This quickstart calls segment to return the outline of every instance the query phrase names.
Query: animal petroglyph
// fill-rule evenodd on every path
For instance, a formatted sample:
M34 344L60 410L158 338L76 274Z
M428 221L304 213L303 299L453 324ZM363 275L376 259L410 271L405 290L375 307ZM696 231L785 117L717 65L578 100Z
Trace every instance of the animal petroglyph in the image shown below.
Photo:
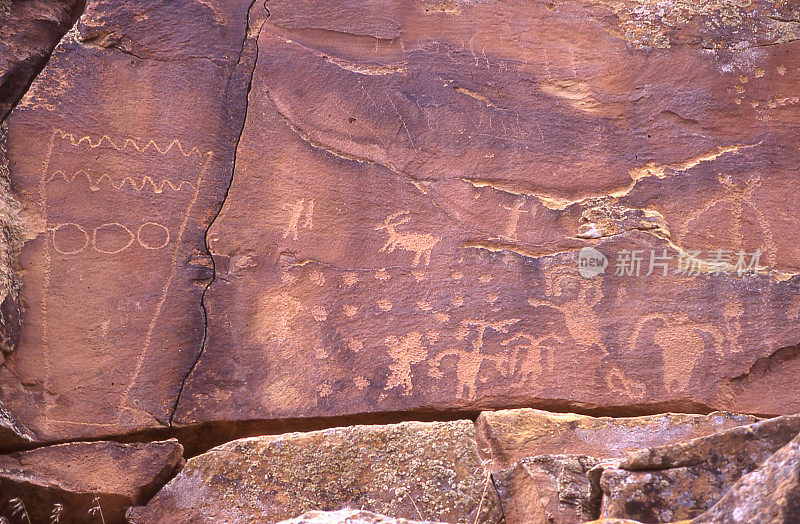
M478 377L483 363L487 361L499 363L503 370L508 369L507 355L490 355L482 353L485 334L490 329L499 333L508 333L508 328L521 320L519 319L511 319L495 321L490 321L479 319L473 320L463 320L456 335L456 339L467 340L474 330L475 336L471 343L471 351L458 348L451 348L439 354L433 361L437 369L431 371L431 377L441 378L445 375L442 368L443 360L449 356L457 356L456 373L458 385L458 394L471 398L475 397L478 384Z
M715 351L723 344L724 337L721 331L715 326L711 324L694 322L684 313L676 314L659 314L647 315L638 321L631 335L629 342L629 351L637 351L640 337L647 330L652 333L653 341L662 351L664 385L667 390L673 392L684 391L692 377L692 371L706 350L709 340L711 344L711 349Z
M571 338L583 347L600 346L602 338L597 317L592 308L599 303L602 298L599 282L581 278L574 274L574 268L558 266L545 270L546 285L545 296L546 300L532 297L526 300L528 304L535 307L545 306L555 309L562 313L566 326Z
M435 237L427 233L416 233L400 231L397 228L402 225L408 223L411 219L407 210L389 215L382 223L375 227L375 230L385 230L389 238L380 251L390 253L398 249L414 253L413 265L419 265L424 257L425 265L429 264L433 247L439 242L440 238Z

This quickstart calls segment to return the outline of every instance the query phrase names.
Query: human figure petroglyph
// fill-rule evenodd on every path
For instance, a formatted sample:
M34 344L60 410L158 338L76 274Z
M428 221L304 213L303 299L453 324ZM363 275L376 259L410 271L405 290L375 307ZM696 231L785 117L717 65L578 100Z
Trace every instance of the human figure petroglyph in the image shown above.
M692 377L692 372L701 357L707 350L708 338L712 341L711 350L715 351L722 347L725 337L718 327L706 322L693 322L684 312L676 313L658 313L644 316L638 320L633 330L628 343L628 351L638 351L638 344L641 335L648 326L652 328L653 341L662 351L664 387L669 391L676 392L684 391Z
M388 348L388 352L393 361L390 365L390 375L387 381L386 388L388 390L401 385L407 393L411 393L412 387L411 365L421 362L427 358L427 351L424 346L421 333L417 331L412 331L400 337L393 335L385 338L385 343Z
M761 185L760 175L751 175L744 183L736 183L730 175L720 175L718 179L725 192L723 196L710 199L704 206L688 216L686 220L676 232L675 243L682 246L687 236L698 228L698 224L703 224L703 217L710 213L717 217L720 213L716 208L725 205L730 206L730 226L729 230L735 234L734 246L726 246L738 251L746 249L745 242L744 227L747 222L744 217L745 210L750 210L754 216L762 236L763 246L767 261L772 265L776 264L777 248L770 223L761 209L756 204L753 199L755 193ZM716 224L717 220L712 219L707 223Z
M429 264L433 247L440 241L440 238L435 237L427 233L417 233L398 231L398 226L408 223L411 219L408 211L402 211L390 215L380 224L373 229L378 230L385 230L389 238L385 245L378 251L392 253L396 248L414 253L413 265L419 265L423 258L425 259L425 266Z
M311 230L313 226L314 200L301 199L293 204L287 203L283 204L283 209L288 211L289 221L283 233L283 238L287 238L290 236L295 242L298 238L299 230L302 229Z
M517 323L522 319L510 319L493 321L489 321L481 319L462 320L458 331L455 336L461 339L467 339L474 327L476 333L476 337L472 342L472 347L476 352L480 352L483 348L484 338L486 331L490 329L502 333L508 333L508 327Z
M509 240L517 240L517 230L522 213L531 213L531 211L525 211L521 208L525 207L526 201L524 197L520 197L515 205L512 207L503 206L503 208L511 212L510 215L509 221L502 237Z

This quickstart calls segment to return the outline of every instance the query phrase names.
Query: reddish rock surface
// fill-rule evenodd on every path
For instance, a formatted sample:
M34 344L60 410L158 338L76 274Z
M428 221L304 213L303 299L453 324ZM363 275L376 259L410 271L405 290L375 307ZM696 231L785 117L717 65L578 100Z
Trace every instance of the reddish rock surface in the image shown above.
M85 0L7 0L0 3L0 121L2 121L23 95L35 77L44 66L52 50L81 13Z
M492 473L493 485L497 490L506 523L522 524L555 523L568 524L585 522L594 518L599 514L600 509L599 470L596 475L591 471L600 461L594 458L582 455L547 455L526 458L519 461L512 467Z
M594 417L582 415L554 413L533 409L514 409L485 412L481 413L476 422L479 446L485 457L490 459L493 470L507 468L523 458L541 455L568 454L576 455L583 454L602 459L621 457L630 451L680 442L758 421L757 417L725 412L715 412L708 415L700 415L669 413L642 417Z
M798 436L768 459L757 469L738 480L713 507L699 517L693 520L691 524L766 522L788 524L800 522L800 436Z
M681 443L632 452L615 467L605 468L600 479L602 491L602 517L630 518L644 522L670 522L697 517L710 508L741 478L757 468L800 433L800 416L785 416L735 428Z
M91 1L77 26L59 44L47 65L8 120L8 151L14 188L24 206L19 219L26 242L20 254L22 329L19 346L0 369L0 398L9 412L43 441L119 435L168 425L184 379L201 349L205 322L200 300L214 269L205 249L205 232L219 208L229 182L236 142L243 119L255 43L245 40L249 3L229 1L217 6L188 0L173 3ZM267 15L262 9L252 19Z
M476 2L418 0L394 5L380 0L176 2L171 3L91 1L8 119L8 157L13 187L22 205L18 219L23 246L15 263L21 279L19 344L0 367L0 400L15 421L41 442L127 434L170 426L251 423L406 411L468 411L521 405L620 414L728 409L767 415L800 412L795 378L800 370L800 254L797 209L800 24L796 7L784 2L680 2L680 9L661 10L652 3L595 0ZM583 279L576 268L582 248L593 247L611 258L605 274ZM699 275L676 273L677 258L701 249ZM738 251L761 253L758 274L738 274ZM639 277L619 264L632 249L644 259ZM648 268L651 254L672 256L671 266ZM712 267L715 250L725 265Z
M208 336L203 354L187 380L174 421L183 425L208 421L311 417L405 410L470 410L518 405L612 411L739 409L766 415L800 410L800 396L793 384L798 368L795 346L800 339L797 229L798 101L796 24L787 5L760 1L745 9L726 2L687 5L680 16L657 15L655 8L597 2L417 2L389 7L383 2L272 2L259 39L259 52L231 190L208 235L218 274L207 295ZM714 249L762 253L760 276L716 275L707 265L700 276L675 275L677 253L700 249L706 261ZM579 249L592 245L613 259L604 277L580 278L576 266ZM640 276L614 274L621 250L640 250L647 260ZM650 250L674 256L666 277L659 266L647 277Z
M207 522L275 522L291 518L308 511L357 508L399 518L465 523L501 523L502 517L496 495L478 454L474 426L470 420L430 423L410 422L392 425L356 426L303 433L292 433L270 437L253 437L230 442L188 460L184 469L145 506L131 509L127 516L133 524Z
M22 514L14 513L15 505L20 504L28 514L29 522L50 522L55 511L60 517L60 522L91 523L101 522L100 511L106 523L123 522L128 507L146 502L174 473L182 458L183 448L175 439L161 442L122 444L114 442L81 442L64 444L0 456L0 515L16 523ZM96 505L100 510L90 511Z

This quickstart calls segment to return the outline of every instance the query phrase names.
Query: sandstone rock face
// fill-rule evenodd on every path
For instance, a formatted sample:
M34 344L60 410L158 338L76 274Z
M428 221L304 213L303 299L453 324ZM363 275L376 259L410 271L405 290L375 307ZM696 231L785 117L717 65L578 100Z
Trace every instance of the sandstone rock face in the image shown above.
M553 413L534 409L514 409L484 412L477 419L476 425L480 450L492 459L492 469L508 468L517 461L526 457L555 454L583 454L602 459L623 456L629 451L685 441L734 427L758 422L756 417L726 412L715 412L708 415L698 415L669 413L651 416L615 418Z
M326 512L322 511L313 511L305 513L295 518L283 521L278 524L414 524L418 522L404 519L398 519L387 517L366 511L345 509L343 510ZM418 524L429 524L423 522Z
M644 522L669 522L697 517L720 500L725 493L744 475L756 469L772 455L800 433L800 416L787 416L735 428L682 443L632 452L620 462L619 468L608 468L603 471L600 482L603 493L602 504L602 517L630 518Z
M419 1L391 5L379 0L269 1L269 18L261 28L247 114L228 199L207 233L217 275L206 296L208 327L205 349L186 382L173 419L176 424L313 417L405 410L472 410L519 405L576 409L663 410L738 409L753 413L780 414L800 411L797 387L800 295L796 170L798 162L798 27L792 6L777 2L681 2L682 9L659 11L652 2L482 2ZM583 247L595 248L611 259L604 275L582 278L576 266ZM760 252L758 274L746 274L737 254ZM698 249L702 264L681 268Z
M373 416L454 413L522 406L620 414L731 409L767 416L800 412L800 262L797 167L800 162L800 10L786 1L676 0L670 10L652 0L469 0L288 0L26 1L3 13L0 116L12 106L0 143L0 357L0 450L67 441L230 427L235 430ZM578 422L573 437L551 443L590 456L615 456L632 448L699 436L715 429L713 420L670 418L660 436L632 425L612 439L602 424ZM527 452L527 438L492 436L505 468ZM654 469L698 468L668 461ZM37 73L58 38L45 68Z
M512 467L492 474L492 480L498 493L506 522L519 524L556 522L565 524L584 522L598 516L600 507L600 495L598 478L592 478L592 469L599 463L597 459L581 455L552 455L523 458Z
M50 54L60 39L72 25L79 14L84 2L80 0L23 0L25 1L0 2L0 121L4 120L8 113L25 92L37 73L41 70Z
M436 423L411 422L384 426L357 426L321 431L242 439L225 444L189 460L179 475L163 488L147 506L131 509L128 515L133 524L179 522L277 522L311 510L333 510L355 507L397 518L469 523L478 522L501 522L501 514L487 474L483 474L471 421Z
M741 523L760 522L783 523L787 524L800 522L800 436L798 436L768 459L759 468L743 477L730 488L720 501L699 517L693 520L693 524L712 523Z
M146 502L172 475L181 460L183 448L176 440L159 442L123 444L113 442L87 442L69 443L6 455L0 455L0 515L16 522L20 515L13 515L13 499L18 498L32 522L50 522L55 511L60 517L60 522L95 523L101 520L100 511L106 522L123 522L128 507ZM94 507L101 510L89 511Z

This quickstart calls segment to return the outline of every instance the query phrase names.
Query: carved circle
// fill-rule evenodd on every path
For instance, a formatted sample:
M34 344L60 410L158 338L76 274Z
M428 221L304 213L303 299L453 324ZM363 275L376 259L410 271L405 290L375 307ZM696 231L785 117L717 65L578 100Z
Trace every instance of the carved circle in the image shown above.
M61 223L53 229L53 236L52 241L54 250L61 254L70 255L78 253L84 250L89 245L89 236L86 230L76 223ZM81 234L84 240L77 240Z
M163 248L169 244L170 238L170 234L168 228L160 224L152 222L147 222L138 227L136 238L139 244L146 249L155 250Z
M97 227L93 230L92 241L92 246L96 251L107 254L116 254L128 248L132 243L134 239L133 233L125 226L116 222L107 223Z

